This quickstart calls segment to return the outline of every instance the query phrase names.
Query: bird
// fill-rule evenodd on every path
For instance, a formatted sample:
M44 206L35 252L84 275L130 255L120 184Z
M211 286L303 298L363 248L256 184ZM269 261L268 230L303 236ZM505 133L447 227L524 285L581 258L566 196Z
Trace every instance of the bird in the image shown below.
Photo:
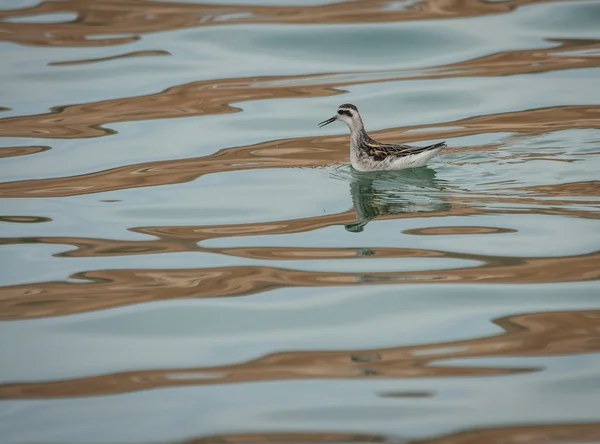
M353 168L362 172L399 170L424 166L427 162L441 151L448 146L443 142L421 147L398 144L383 144L371 138L367 133L357 107L352 104L343 104L338 107L336 115L318 124L321 128L338 120L347 124L351 132L350 151L350 159Z

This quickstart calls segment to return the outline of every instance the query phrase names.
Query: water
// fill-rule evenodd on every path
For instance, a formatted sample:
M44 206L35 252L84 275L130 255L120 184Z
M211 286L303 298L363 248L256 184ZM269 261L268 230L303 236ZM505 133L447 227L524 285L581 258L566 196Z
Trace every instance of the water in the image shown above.
M0 0L0 259L0 434L3 443L229 443L290 442L547 443L600 442L600 27L600 1L488 0L358 1L146 1L52 1ZM340 124L317 128L342 103L356 103L375 139L423 144L446 140L449 146L425 168L397 172L357 173L348 164L348 128Z

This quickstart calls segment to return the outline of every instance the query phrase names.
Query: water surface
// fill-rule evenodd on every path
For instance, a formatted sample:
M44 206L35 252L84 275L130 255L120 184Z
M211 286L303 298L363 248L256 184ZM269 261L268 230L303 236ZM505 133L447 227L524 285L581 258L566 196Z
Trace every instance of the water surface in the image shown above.
M229 443L290 442L547 443L600 442L600 69L600 0L259 1L73 0L37 1L0 1L0 356L0 433L4 443ZM396 172L358 173L349 166L347 128L341 124L316 127L342 103L356 103L375 139L421 144L446 141L449 147L424 168Z

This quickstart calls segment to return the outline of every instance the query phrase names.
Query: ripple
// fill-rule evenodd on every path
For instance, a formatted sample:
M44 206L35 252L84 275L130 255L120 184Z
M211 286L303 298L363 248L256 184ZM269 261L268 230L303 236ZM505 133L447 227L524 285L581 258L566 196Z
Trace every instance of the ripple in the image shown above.
M185 182L195 179L203 174L251 169L323 166L339 161L348 148L340 146L340 141L346 139L339 136L325 136L317 138L301 138L271 141L249 146L225 149L205 157L153 162L136 165L129 165L85 175L0 183L0 197L55 197L81 195L135 187L153 186ZM418 126L391 129L377 133L381 136L409 142L426 139L443 139L498 132L511 132L524 134L580 128L600 128L600 106L565 106L473 117L447 123L448 127L455 127L458 122L462 129L441 130L431 133L420 133L421 137L403 135L404 130ZM74 119L78 119L87 112L85 107L71 113ZM3 120L15 122L8 118L0 120L0 133L2 133ZM75 128L70 122L67 127L70 133ZM107 104L111 112L119 112ZM124 106L122 112L127 113L128 106ZM452 148L444 151L450 153L455 152ZM41 130L34 130L37 137ZM61 117L51 121L63 121ZM420 129L429 125L418 125ZM88 116L94 114L91 108ZM29 128L30 123L23 123ZM441 124L434 124L437 129Z
M0 318L4 320L56 316L153 301L181 298L209 298L245 296L279 288L371 285L410 284L465 284L494 283L513 284L591 281L600 279L600 270L597 266L600 256L600 252L573 256L551 257L493 257L471 254L431 252L425 251L423 257L441 257L481 261L483 265L474 268L470 262L467 267L436 270L376 272L340 272L306 271L266 266L241 266L189 269L128 269L98 270L77 273L69 277L79 282L41 282L1 287L0 306L2 308ZM416 257L415 252L408 251L408 257ZM394 257L402 256L404 252L400 249Z
M117 42L106 41L96 42L89 38L97 34L116 34L125 31L138 34L221 24L278 23L312 24L319 23L367 23L471 17L509 12L520 6L542 2L531 0L514 0L509 2L495 3L479 0L465 2L458 0L430 0L421 2L419 7L391 8L388 0L345 1L320 5L287 6L243 5L228 4L224 5L163 2L159 1L118 3L103 1L84 3L74 0L65 0L60 2L44 2L32 7L18 10L0 10L0 26L7 31L0 34L2 39L25 44L86 46L112 44ZM30 20L29 16L47 16L60 19L61 23L8 23L16 21ZM76 22L63 23L64 14L75 14L81 19Z
M456 360L478 357L519 356L555 356L576 353L597 353L600 349L600 343L594 340L597 336L597 322L600 312L596 310L546 313L529 313L495 319L494 323L504 331L500 334L491 336L451 342L366 350L279 352L243 363L219 366L178 369L142 370L63 380L36 382L21 382L0 384L0 399L32 399L101 396L167 387L282 380L346 378L410 378L484 376L507 375L540 371L536 368L520 367L492 367L456 365ZM370 362L354 362L350 355L380 354L381 359ZM445 366L438 361L454 359L455 365ZM366 375L357 371L366 367L375 371Z
M320 75L238 78L194 82L169 88L158 94L109 100L93 103L55 107L51 113L19 117L0 118L0 136L11 137L77 138L84 137L96 137L115 134L114 130L102 127L111 122L128 122L142 120L219 114L236 112L240 109L230 105L235 102L281 98L326 96L341 93L337 88L349 85L379 83L389 81L446 78L470 76L498 76L600 66L600 58L591 56L567 57L561 55L561 51L572 49L600 49L600 42L593 40L562 40L557 48L514 51L438 67L433 72L416 75L410 71L402 73L383 71L373 80L371 72L363 73L367 78L356 77L350 81L329 81L326 75ZM424 128L433 128L445 138L465 136L469 132L462 127L463 119L443 125L413 126L403 128L404 136L408 141L427 139L432 131L424 132ZM573 126L563 126L556 129L581 128L583 116L557 116L560 120L569 119L578 122ZM291 87L285 84L289 79L302 82ZM314 79L320 80L319 84L311 83ZM592 125L585 128L597 128Z

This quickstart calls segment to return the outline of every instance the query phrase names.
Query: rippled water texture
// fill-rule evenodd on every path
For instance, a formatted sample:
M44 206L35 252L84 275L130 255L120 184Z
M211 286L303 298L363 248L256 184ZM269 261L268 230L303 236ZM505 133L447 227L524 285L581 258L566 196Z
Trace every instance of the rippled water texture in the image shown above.
M0 440L2 444L249 443L600 443L600 23L600 0L236 0L211 2L154 0L0 0ZM397 172L358 173L348 165L348 128L338 123L319 130L317 123L331 116L340 103L356 103L375 139L420 144L447 141L449 147L424 168Z

